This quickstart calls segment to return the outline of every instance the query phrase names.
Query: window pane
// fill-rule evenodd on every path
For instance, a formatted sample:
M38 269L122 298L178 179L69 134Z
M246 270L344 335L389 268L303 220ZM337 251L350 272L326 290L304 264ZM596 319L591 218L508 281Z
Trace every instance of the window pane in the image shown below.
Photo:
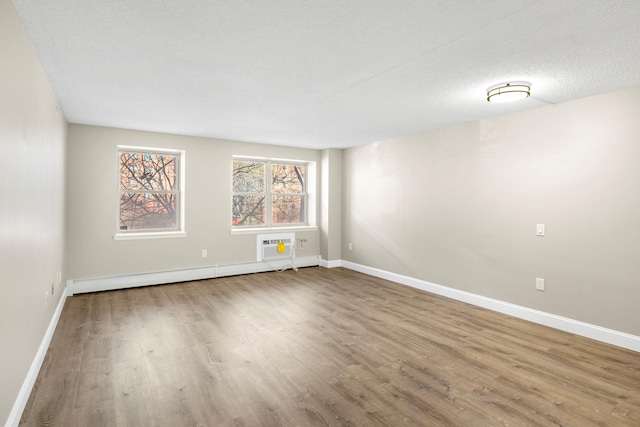
M305 171L305 167L302 165L280 164L272 164L272 192L277 193L304 193Z
M265 190L265 163L258 162L233 161L233 193L263 193Z
M137 153L123 152L120 155L120 190L166 190L170 191L177 190L177 156L164 154L162 155L147 153L140 157Z
M232 225L242 226L243 225L263 225L265 222L265 197L261 195L260 196L240 195L234 195L232 199Z
M177 228L176 204L177 196L174 194L164 194L146 193L142 194L126 193L121 195L120 200L120 230L170 229Z
M299 224L305 222L305 209L304 202L305 200L303 196L273 196L273 224Z

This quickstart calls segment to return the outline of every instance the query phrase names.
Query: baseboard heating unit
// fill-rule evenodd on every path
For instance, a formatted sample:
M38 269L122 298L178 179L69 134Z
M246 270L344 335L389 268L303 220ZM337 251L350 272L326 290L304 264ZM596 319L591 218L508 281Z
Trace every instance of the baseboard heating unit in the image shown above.
M295 233L278 233L276 234L259 234L256 241L257 247L257 262L283 260L295 258Z

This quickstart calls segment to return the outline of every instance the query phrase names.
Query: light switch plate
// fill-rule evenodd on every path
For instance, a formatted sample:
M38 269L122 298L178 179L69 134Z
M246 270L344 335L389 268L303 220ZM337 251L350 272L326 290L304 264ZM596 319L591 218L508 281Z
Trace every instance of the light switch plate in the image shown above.
M542 291L544 291L544 279L542 278L536 278L536 289Z
M544 236L545 234L545 224L537 224L536 231L536 235L539 236Z

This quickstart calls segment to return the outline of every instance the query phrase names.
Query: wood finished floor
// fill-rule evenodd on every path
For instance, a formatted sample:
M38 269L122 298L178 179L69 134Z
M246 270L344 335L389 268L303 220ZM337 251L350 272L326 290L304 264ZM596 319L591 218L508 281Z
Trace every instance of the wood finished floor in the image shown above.
M640 426L640 354L582 338L344 269L305 268L297 272L267 273L82 295L68 298L38 379L21 420L21 426L404 426Z

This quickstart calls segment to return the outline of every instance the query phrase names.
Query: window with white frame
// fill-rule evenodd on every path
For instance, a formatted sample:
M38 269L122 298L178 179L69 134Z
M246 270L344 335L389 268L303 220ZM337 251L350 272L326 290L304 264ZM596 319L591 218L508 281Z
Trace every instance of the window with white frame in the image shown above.
M231 223L233 227L253 227L299 225L307 225L307 164L287 161L240 159L233 159L232 176L232 214Z
M118 147L119 170L118 189L118 234L157 233L182 231L183 205L183 170L182 163L184 156L183 151L132 147Z

